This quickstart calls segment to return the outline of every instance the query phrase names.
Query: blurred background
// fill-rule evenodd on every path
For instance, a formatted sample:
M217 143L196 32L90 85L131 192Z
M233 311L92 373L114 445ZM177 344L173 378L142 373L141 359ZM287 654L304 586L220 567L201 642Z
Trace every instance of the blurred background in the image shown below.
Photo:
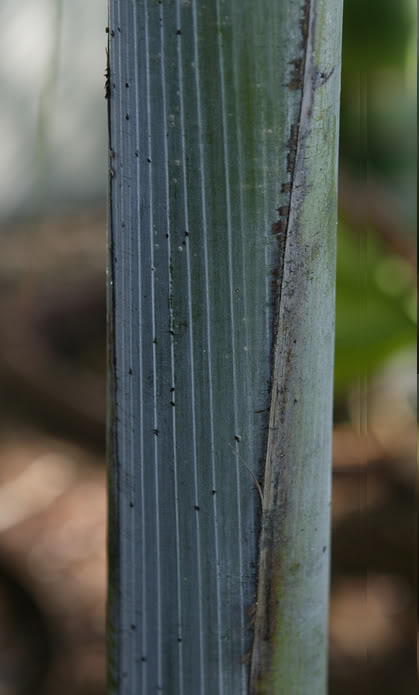
M0 46L0 128L3 137L0 158L0 623L0 695L105 695L104 625L106 582L105 559L106 506L105 471L105 301L107 134L104 82L107 11L106 0L19 0L1 0L0 15L3 37ZM413 0L345 0L343 57L335 379L332 590L330 628L330 695L410 695L417 692L416 655L416 365L416 7Z

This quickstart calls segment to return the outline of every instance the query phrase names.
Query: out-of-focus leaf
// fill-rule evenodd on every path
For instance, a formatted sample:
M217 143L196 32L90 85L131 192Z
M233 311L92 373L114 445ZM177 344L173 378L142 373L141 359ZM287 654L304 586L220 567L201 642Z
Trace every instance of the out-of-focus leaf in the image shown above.
M412 46L416 44L415 6L413 0L368 0L352 0L345 5L342 77L341 124L341 138L340 151L346 165L355 177L364 171L364 163L368 161L370 174L379 179L399 197L410 223L415 226L414 214L416 163L416 96L411 75L413 71Z
M354 71L369 69L386 66L399 67L405 56L408 35L411 29L413 16L411 0L351 0L345 4L343 31L343 62L346 72L349 68Z
M337 392L341 391L361 375L369 374L380 366L393 352L414 343L416 334L412 313L408 308L413 279L396 291L393 275L390 271L391 262L398 264L398 257L389 257L380 246L376 238L370 230L365 230L357 237L356 233L341 224L339 229L338 244L337 279L337 308L335 374L335 387ZM383 274L386 264L389 269L386 287ZM395 280L400 286L400 279L393 267Z

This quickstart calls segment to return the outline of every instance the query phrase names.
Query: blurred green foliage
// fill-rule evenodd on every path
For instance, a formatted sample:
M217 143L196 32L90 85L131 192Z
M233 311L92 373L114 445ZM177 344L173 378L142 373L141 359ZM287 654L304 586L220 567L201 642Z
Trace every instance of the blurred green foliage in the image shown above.
M370 374L386 359L396 351L414 344L416 333L414 317L414 291L415 275L412 266L405 260L394 254L390 254L369 229L356 232L341 223L338 236L336 347L335 368L335 386L338 393L353 382L356 377Z
M413 0L347 0L344 11L341 111L341 152L348 166L355 172L364 169L366 157L370 166L380 175L390 179L392 185L396 185L394 173L400 174L403 169L415 165L415 149L412 145L411 139L415 132L416 112L416 95L408 90L409 54L412 50L416 25ZM416 69L413 62L409 70Z
M401 213L403 217L393 235L405 234L408 241L413 232L416 210L416 115L415 62L411 60L416 34L416 11L413 0L346 0L344 14L340 159L342 168L361 185L366 179L375 181L384 193L388 191L397 203L395 218ZM335 381L337 395L342 394L360 376L371 375L383 362L397 351L415 343L415 276L412 263L398 256L387 239L381 238L379 223L366 219L363 225L346 210L344 223L339 225L337 280L337 305Z
M403 65L407 42L411 31L413 18L412 8L413 4L411 0L356 0L346 0L344 8L343 43L343 58L345 73L344 78L348 78L350 73L354 71L367 71L381 70L385 67L402 67Z

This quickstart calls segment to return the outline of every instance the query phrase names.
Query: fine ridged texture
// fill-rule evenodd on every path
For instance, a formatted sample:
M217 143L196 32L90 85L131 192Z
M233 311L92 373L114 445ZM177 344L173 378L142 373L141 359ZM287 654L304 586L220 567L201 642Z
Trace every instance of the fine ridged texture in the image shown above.
M327 664L331 478L332 393L335 299L337 164L337 141L339 110L342 4L334 0L306 0L300 22L302 56L298 57L299 72L294 81L301 93L300 115L292 129L290 199L286 220L284 257L280 283L268 435L264 476L264 496L258 574L257 604L251 666L250 695L325 695L327 691Z
M232 0L110 0L109 31L110 212L109 217L110 410L109 601L109 695L146 695L162 692L168 695L246 695L249 691L249 664L254 634L251 613L256 599L262 504L256 480L263 480L273 441L268 435L269 411L278 373L278 330L291 249L287 236L292 227L289 209L298 162L295 125L299 122L303 100L304 19L307 2ZM329 217L318 241L324 278L325 306L321 316L323 344L316 344L310 364L330 372L325 384L329 400L333 338L335 162L333 151L337 134L337 103L330 117L329 153L323 157L334 177L323 189ZM330 401L326 401L322 422L325 430L321 469L329 467ZM299 337L305 332L304 316L311 301L297 313ZM315 495L315 505L328 504L328 483L321 498ZM265 690L269 693L306 694L301 690ZM308 248L315 250L304 220ZM263 507L272 498L263 492ZM306 332L306 352L312 338ZM327 509L321 525L329 523ZM258 608L257 625L264 621Z

